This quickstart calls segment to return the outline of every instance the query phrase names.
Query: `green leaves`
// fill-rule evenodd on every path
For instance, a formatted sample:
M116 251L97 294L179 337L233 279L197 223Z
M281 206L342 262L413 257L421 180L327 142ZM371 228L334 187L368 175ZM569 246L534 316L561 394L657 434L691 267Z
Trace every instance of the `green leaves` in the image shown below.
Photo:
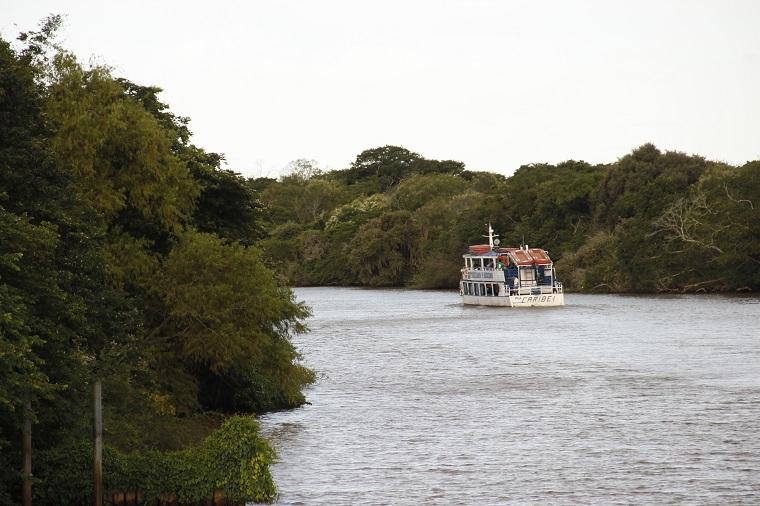
M270 502L276 497L276 489L269 468L275 457L275 452L259 434L259 425L252 417L234 416L225 420L222 425L199 445L175 452L163 452L152 450L123 452L107 445L104 454L104 480L107 493L132 493L139 490L143 503L154 503L160 499L167 500L173 497L178 504L196 504L210 499L216 491L232 502ZM88 501L92 468L92 448L90 443L74 442L43 453L39 459L40 479L35 487L35 499L45 503L68 504L80 504Z
M254 188L245 178L230 170L223 170L218 167L219 160L213 155L193 147L183 149L183 158L187 160L194 177L202 186L193 214L193 224L198 230L215 234L226 239L246 245L252 245L265 235L262 226L262 205Z
M398 211L385 214L366 223L358 230L349 246L349 262L363 284L374 286L396 286L403 283L407 279L416 259L419 232L408 211Z
M62 53L55 59L54 72L48 92L47 112L54 124L56 132L52 140L53 150L62 166L77 178L79 191L106 219L113 219L122 209L133 208L144 218L158 224L168 230L176 230L189 215L199 189L185 165L172 151L172 137L176 132L167 129L137 100L126 94L122 85L112 78L108 69L99 66L85 71L70 54Z
M55 230L50 224L34 225L27 217L13 215L0 206L0 309L0 407L15 412L25 399L50 392L52 387L43 369L39 349L54 324L51 320L54 316L46 313L63 301L64 295L59 286L54 264L54 257L57 241Z
M260 358L269 339L286 339L291 331L300 332L305 330L300 320L308 315L307 308L294 302L289 291L277 283L274 273L264 266L256 249L245 247L237 243L226 243L210 234L189 231L182 234L164 263L161 273L152 285L152 291L158 295L166 306L174 340L182 357L194 363L207 366L214 372L221 372Z
M254 183L229 170L220 169L222 157L189 144L188 120L174 115L156 98L160 90L115 78L107 67L83 68L72 55L52 44L59 17L53 17L38 31L21 38L29 47L17 53L0 39L0 470L0 503L18 486L19 446L19 405L31 397L35 421L35 451L50 465L36 469L39 495L53 502L79 503L90 479L83 464L72 470L67 463L87 455L68 445L88 437L90 420L88 400L93 376L105 386L104 405L107 439L120 449L109 451L105 465L119 468L120 485L199 499L220 486L234 499L270 500L274 490L267 467L272 453L255 434L255 428L238 421L237 433L186 453L127 455L121 452L148 447L177 448L186 444L197 411L207 407L219 411L279 409L304 403L301 387L315 378L301 363L289 337L305 330L303 319L309 314L277 276L265 267L253 245L262 235L262 209ZM310 216L321 213L321 186L317 185ZM158 475L165 467L177 481L168 489ZM327 183L326 196L336 183Z
M757 288L760 271L758 216L758 161L736 168L677 152L664 152L647 143L611 164L596 165L570 160L555 165L535 164L522 166L509 178L486 172L466 172L458 162L428 160L401 147L387 146L362 151L348 170L266 182L265 198L273 225L270 237L261 243L267 258L296 284L355 284L372 286L405 285L424 287L456 287L462 248L480 240L484 223L491 222L505 245L517 245L523 240L550 250L568 289L619 291L641 291ZM299 206L308 195L307 182L328 181L339 183L335 193L361 195L348 203L330 203L327 198L319 213L300 213ZM691 212L686 234L678 229L678 219ZM706 279L705 261L712 269L710 279Z
M306 331L302 320L309 315L308 308L294 300L292 292L282 285L278 277L264 265L256 248L226 242L211 234L188 231L180 235L178 244L173 248L151 286L151 290L162 302L166 319L156 334L198 380L199 399L204 408L227 412L241 410L261 412L270 409L297 406L305 401L300 388L314 380L313 373L298 363L298 355L289 340L291 334Z

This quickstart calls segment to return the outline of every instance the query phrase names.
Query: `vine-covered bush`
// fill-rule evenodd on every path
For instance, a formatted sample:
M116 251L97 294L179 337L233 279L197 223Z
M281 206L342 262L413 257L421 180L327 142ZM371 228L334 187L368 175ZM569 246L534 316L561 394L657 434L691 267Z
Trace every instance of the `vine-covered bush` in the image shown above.
M264 439L259 436L259 424L250 416L232 416L198 446L175 452L146 451L123 453L109 446L104 450L104 486L107 495L138 492L142 504L154 504L158 501L175 497L177 504L195 504L212 498L215 491L220 491L228 502L271 502L277 494L269 469L275 455L274 451ZM76 442L67 447L62 446L41 456L37 471L38 483L35 488L36 498L41 503L70 504L84 504L88 502L92 485L92 445L88 442Z

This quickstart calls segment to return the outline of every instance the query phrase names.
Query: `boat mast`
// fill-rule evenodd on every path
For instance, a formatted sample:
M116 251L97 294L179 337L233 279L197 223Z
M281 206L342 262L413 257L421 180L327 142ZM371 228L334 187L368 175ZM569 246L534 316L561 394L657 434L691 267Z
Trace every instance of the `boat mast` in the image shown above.
M492 250L494 247L494 238L498 238L500 234L493 234L494 230L493 230L490 222L486 225L488 225L488 235L482 237L487 237L489 240L489 245Z

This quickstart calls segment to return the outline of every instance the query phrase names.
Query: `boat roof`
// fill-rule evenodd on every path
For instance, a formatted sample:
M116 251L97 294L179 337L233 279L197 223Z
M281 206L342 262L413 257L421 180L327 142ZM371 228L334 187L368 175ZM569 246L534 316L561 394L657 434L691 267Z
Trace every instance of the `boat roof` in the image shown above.
M471 246L469 252L462 256L475 258L479 257L488 258L507 256L518 266L541 265L551 265L552 261L545 250L538 248L531 248L527 249L519 248L495 248L489 251L478 251L481 245L473 247Z

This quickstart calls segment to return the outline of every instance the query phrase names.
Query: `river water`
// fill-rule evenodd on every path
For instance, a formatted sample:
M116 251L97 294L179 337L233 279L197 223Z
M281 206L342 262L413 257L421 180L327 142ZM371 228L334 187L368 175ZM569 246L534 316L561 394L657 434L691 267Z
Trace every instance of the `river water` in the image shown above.
M312 307L311 332L294 339L307 365L317 370L321 378L306 393L311 405L262 417L263 432L272 439L281 459L272 469L280 491L279 504L329 505L432 504L760 504L760 298L752 296L650 296L566 295L566 307L517 309L462 306L457 292L331 288L297 288L296 296Z

